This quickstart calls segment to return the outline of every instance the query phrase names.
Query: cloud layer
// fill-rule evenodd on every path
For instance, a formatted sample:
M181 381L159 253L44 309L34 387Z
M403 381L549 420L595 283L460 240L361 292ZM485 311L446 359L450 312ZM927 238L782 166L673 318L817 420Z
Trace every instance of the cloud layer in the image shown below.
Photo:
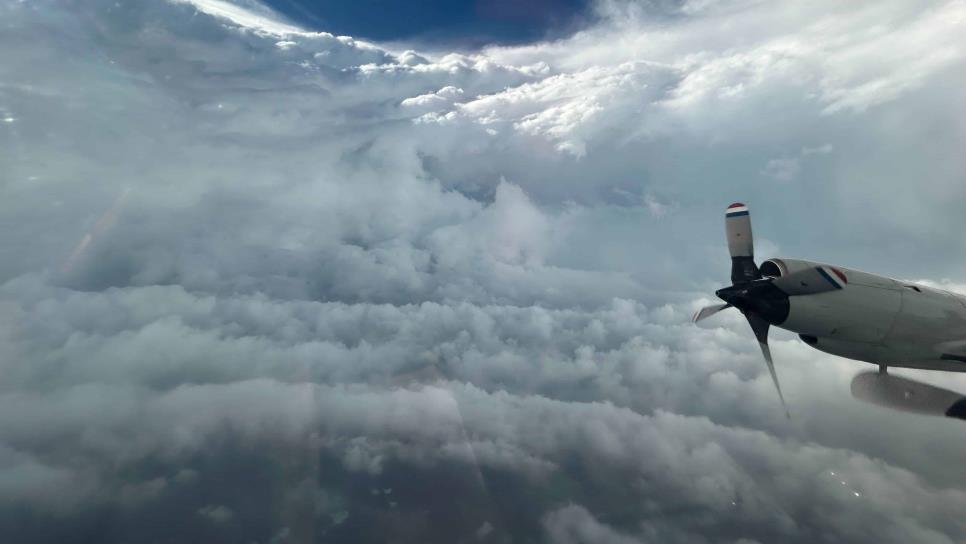
M755 2L599 3L597 24L565 40L466 52L416 51L302 30L254 2L123 2L0 3L6 27L0 38L0 346L0 529L22 541L243 541L852 542L955 542L965 538L966 477L960 475L961 425L860 406L848 396L848 381L861 365L817 353L789 335L775 334L774 349L794 418L786 421L745 323L727 312L700 329L687 318L728 275L720 212L730 200L748 200L755 215L759 254L789 253L910 277L961 282L964 121L954 114L964 75L964 2L763 4ZM923 375L948 387L966 386L958 377Z

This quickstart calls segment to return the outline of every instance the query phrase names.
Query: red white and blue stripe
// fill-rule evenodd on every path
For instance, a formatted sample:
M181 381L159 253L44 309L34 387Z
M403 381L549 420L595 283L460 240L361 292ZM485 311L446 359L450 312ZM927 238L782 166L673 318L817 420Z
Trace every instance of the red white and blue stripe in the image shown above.
M821 277L837 289L843 289L848 282L846 275L839 269L829 266L818 266L816 269Z
M726 211L726 217L729 218L749 215L749 211L746 205L742 203L736 203L729 205Z

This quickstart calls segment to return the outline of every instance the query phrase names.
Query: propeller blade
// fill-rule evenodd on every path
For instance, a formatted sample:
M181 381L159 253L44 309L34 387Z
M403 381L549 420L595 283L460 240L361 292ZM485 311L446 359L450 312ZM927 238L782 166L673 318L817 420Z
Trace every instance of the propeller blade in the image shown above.
M790 415L782 393L777 375L775 370L768 343L768 335L770 324L762 318L756 314L750 312L745 315L758 341L760 348L784 409L787 417L790 419Z
M816 294L843 289L848 282L846 275L839 269L829 266L820 266L801 270L773 279L772 284L786 294L790 296L796 296Z
M749 212L747 207L742 203L733 203L726 209L726 233L729 250L732 260L732 284L746 283L762 277L754 260L753 237Z
M696 323L719 312L720 311L732 307L731 304L718 304L716 305L706 306L697 311L692 318L692 322Z

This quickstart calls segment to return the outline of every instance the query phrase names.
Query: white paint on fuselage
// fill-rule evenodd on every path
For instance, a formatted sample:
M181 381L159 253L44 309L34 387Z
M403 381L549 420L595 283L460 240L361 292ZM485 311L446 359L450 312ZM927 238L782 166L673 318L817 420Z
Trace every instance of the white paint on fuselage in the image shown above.
M818 341L810 345L824 352L877 364L924 369L966 372L966 362L940 358L943 354L966 357L966 300L949 292L836 266L846 274L849 283L842 289L814 295L790 297L789 317L778 327L797 333L816 337ZM782 259L783 269L793 270L806 266L818 266L822 263Z

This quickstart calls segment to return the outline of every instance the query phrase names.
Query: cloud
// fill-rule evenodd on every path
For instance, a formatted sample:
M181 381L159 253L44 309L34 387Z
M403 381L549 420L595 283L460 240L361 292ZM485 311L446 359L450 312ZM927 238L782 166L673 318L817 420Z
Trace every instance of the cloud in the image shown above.
M464 93L462 89L454 86L447 86L435 92L405 99L401 103L402 106L408 108L419 108L425 110L434 111L445 108L461 97Z
M660 91L648 88L659 84L662 68L644 63L626 63L612 67L592 67L578 72L552 75L534 83L528 83L493 94L455 104L455 109L446 114L435 113L421 118L423 122L451 123L463 119L483 125L505 135L509 129L525 136L535 136L554 142L558 150L580 157L585 156L586 148L580 134L587 131L596 132L611 126L616 112L623 108L640 109L640 104L647 102L647 96ZM637 97L636 104L624 104L632 95ZM608 116L604 117L606 103Z
M211 15L217 18L224 19L240 27L253 30L260 33L273 34L283 36L289 34L306 34L299 27L282 22L279 15L258 4L253 2L243 7L224 0L178 0L191 5L206 14Z
M94 393L119 414L112 418L88 416L86 434L99 439L72 444L75 478L102 477L100 493L86 500L110 501L112 486L124 485L95 464L99 461L122 467L149 460L161 466L177 466L206 455L231 455L211 439L221 437L242 451L257 451L269 443L282 456L306 448L332 455L347 474L376 479L394 467L435 472L453 464L486 474L508 471L538 490L562 478L572 490L570 496L606 512L612 499L598 490L630 484L621 494L631 501L634 521L620 532L686 541L688 533L736 537L808 539L830 530L852 541L872 536L883 541L947 541L934 527L961 531L954 514L966 501L962 491L934 489L908 472L850 452L781 441L764 433L714 425L706 420L662 413L646 416L605 403L576 403L498 392L488 393L467 384L447 383L403 389L337 385L288 384L269 380L253 380L226 384L186 385L164 393L131 395L124 388L112 387L35 398L19 408L32 415L30 428L14 431L8 416L2 424L5 436L17 445L31 450L46 439L63 439L61 428L68 413L78 413L78 402ZM600 527L580 509L571 508L542 515L543 525L556 540L616 537L617 531ZM202 516L221 523L238 518L215 506L203 505L197 508ZM296 465L294 476L319 479L334 466ZM672 517L678 508L703 512L704 522ZM545 496L529 509L550 506L554 498ZM486 488L477 486L468 500L485 495ZM394 492L392 498L405 501L412 491ZM140 504L146 512L163 501L159 500ZM323 513L339 505L330 501L322 508ZM259 454L262 463L280 462ZM215 493L215 481L205 485ZM27 505L47 505L35 499ZM250 508L234 499L237 508Z
M18 540L386 541L535 540L582 542L958 541L966 532L956 513L965 507L956 421L932 421L855 404L846 385L861 365L822 354L778 331L771 340L794 419L786 422L745 322L729 311L696 328L687 319L728 276L720 209L732 200L747 199L755 215L759 254L791 253L906 277L947 278L944 289L961 284L961 119L949 113L962 65L962 2L783 5L753 2L601 3L597 23L568 39L475 51L420 51L300 29L259 4L221 1L85 3L6 3L0 93L2 153L0 167L0 527ZM941 375L947 387L966 386L959 378ZM762 171L786 182L763 185Z
M608 527L599 523L586 509L576 505L570 505L549 513L543 521L551 542L574 544L596 542L614 544L631 544L639 541L619 534Z
M198 514L207 518L216 523L227 523L231 521L234 516L232 510L222 505L208 505L198 510Z
M788 157L770 159L762 170L762 175L773 178L778 181L783 182L789 182L798 176L801 166L798 158Z

